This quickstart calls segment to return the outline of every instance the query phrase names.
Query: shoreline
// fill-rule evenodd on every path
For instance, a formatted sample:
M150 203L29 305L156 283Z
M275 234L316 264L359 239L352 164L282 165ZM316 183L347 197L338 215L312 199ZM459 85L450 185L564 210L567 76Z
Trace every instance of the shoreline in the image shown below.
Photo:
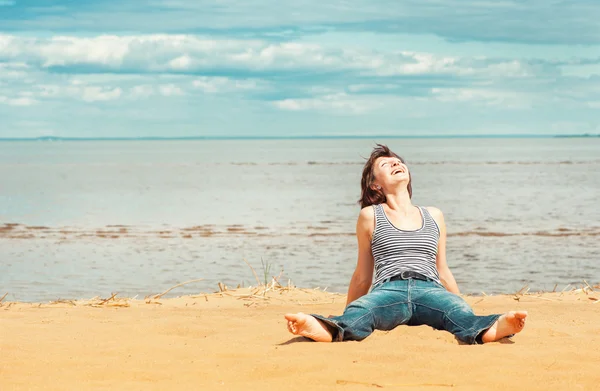
M532 294L524 290L511 295L463 296L477 314L490 314L522 309L530 312L525 331L510 339L474 346L461 344L449 333L424 326L400 326L389 332L376 331L364 341L322 344L288 334L283 316L287 312L338 314L344 309L346 295L273 284L251 288L243 288L214 293L165 298L159 294L142 299L110 298L87 300L64 300L48 303L0 302L0 385L3 390L38 389L157 389L260 389L284 386L292 390L419 389L499 390L515 387L537 390L594 389L600 381L600 358L591 347L600 345L600 289L584 287L562 292Z
M63 298L59 297L55 299L33 301L19 300L5 300L12 292L0 292L0 309L20 304L26 304L39 306L66 303L74 306L81 305L95 306L100 303L118 302L147 303L151 301L184 299L217 296L236 296L236 292L247 292L240 295L245 296L250 292L259 292L254 297L274 291L299 291L346 297L346 293L328 290L328 287L305 288L296 287L289 278L287 286L283 286L274 277L269 285L244 286L240 284L235 288L230 288L222 282L217 283L219 290L210 292L199 291L195 293L176 294L170 292L187 284L205 281L203 277L174 285L162 293L150 294L139 300L139 294L132 297L120 296L118 290L111 292L110 296L103 298L98 295L88 298ZM483 289L475 293L462 293L459 295L465 298L510 297L518 301L521 297L533 297L556 294L560 295L578 293L592 294L592 299L596 293L600 293L600 283L588 283L585 279L578 283L569 283L559 290L561 284L556 283L553 290L541 290L531 291L529 284L525 284L522 288L515 292L486 293Z
M9 138L0 138L0 142L62 142L85 141L264 141L273 140L277 141L314 140L362 140L385 139L516 139L524 139L531 138L535 139L544 138L593 138L600 137L600 134L588 133L566 134L557 133L553 134L517 133L510 134L440 134L418 135L401 135L385 134L369 136L353 135L325 135L295 136L232 136L228 137L211 135L205 136L158 137L150 136L128 137L76 137L44 136L24 138L15 137Z

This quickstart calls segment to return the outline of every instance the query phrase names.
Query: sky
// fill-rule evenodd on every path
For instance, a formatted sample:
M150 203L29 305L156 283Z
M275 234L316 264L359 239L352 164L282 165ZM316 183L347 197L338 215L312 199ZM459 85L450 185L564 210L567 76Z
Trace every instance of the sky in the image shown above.
M57 137L258 137L406 135L484 135L533 134L538 135L600 133L600 18L600 1L514 0L329 0L243 0L186 1L182 0L0 0L0 138Z

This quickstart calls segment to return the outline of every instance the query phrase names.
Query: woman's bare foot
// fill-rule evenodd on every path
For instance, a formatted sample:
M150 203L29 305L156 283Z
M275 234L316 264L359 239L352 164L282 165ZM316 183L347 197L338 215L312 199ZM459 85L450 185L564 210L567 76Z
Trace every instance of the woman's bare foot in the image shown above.
M318 342L332 342L332 336L327 327L314 317L303 313L298 313L296 314L286 314L285 317L288 321L287 325L290 332L295 335L300 335L311 339Z
M483 334L482 339L483 343L493 342L510 335L518 333L524 329L527 311L510 311L499 318L490 329L489 329Z

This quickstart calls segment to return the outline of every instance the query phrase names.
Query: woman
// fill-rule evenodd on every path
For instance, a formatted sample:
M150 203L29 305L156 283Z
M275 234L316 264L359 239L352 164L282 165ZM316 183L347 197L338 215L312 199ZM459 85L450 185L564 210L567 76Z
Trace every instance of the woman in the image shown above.
M386 146L378 144L365 164L361 182L362 192L360 201L362 209L357 221L358 257L357 265L350 283L346 307L342 316L327 317L314 314L285 314L291 334L304 336L319 342L326 342L364 339L376 329L389 331L399 325L426 325L451 332L460 340L469 344L478 344L496 341L519 332L524 328L527 311L512 311L502 315L477 316L462 298L454 278L446 263L446 229L442 212L438 208L414 206L411 201L412 191L410 173L402 158L394 153ZM376 274L372 290L368 293L373 280L373 270Z

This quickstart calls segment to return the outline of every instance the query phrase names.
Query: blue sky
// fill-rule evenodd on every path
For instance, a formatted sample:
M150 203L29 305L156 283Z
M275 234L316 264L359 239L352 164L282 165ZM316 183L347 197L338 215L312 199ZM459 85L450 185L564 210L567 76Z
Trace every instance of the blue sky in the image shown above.
M600 1L409 0L281 1L269 0L219 1L147 0L126 1L0 0L0 137L62 136L67 137L205 136L247 136L497 134L557 134L600 133L600 18Z

